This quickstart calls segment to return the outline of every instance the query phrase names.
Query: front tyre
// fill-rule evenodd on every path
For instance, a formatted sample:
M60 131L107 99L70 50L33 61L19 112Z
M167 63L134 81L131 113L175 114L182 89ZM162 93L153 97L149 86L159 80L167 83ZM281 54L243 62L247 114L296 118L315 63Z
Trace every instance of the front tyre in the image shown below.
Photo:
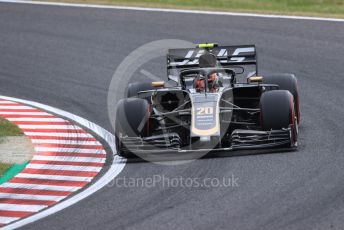
M294 100L293 95L289 91L285 90L274 90L268 91L263 93L260 99L261 124L262 129L266 131L275 130L279 130L291 127L292 129L293 142L296 142L297 138L297 122L296 118Z
M149 135L149 128L150 106L147 100L142 99L138 98L125 98L127 99L122 99L118 102L116 112L115 129L116 145L117 151L119 155L126 158L130 158L135 157L135 154L121 142L121 138L126 137L134 137L132 138L140 137L144 137Z

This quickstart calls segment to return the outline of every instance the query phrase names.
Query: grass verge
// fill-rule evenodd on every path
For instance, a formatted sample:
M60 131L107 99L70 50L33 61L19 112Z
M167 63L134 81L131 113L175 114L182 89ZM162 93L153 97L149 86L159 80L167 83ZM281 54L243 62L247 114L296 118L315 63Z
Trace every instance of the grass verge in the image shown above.
M5 119L0 117L0 145L3 140L2 139L2 138L8 136L19 136L23 135L23 134L19 127ZM0 162L0 177L2 177L5 173L8 170L14 165Z
M23 134L20 128L16 125L5 119L0 117L0 137L11 136L19 136L23 135Z
M1 175L0 180L0 185L10 180L11 179L20 172L24 169L29 162L25 162L21 164L19 164L9 165L9 166L3 174Z
M7 171L13 166L12 164L0 163L0 180L5 173Z
M82 3L101 4L120 5L149 7L168 8L179 8L184 9L205 10L228 11L239 12L262 13L273 14L283 14L290 15L311 16L344 18L344 0L283 0L285 1L277 0L206 0L160 0L91 0L49 0L47 1L62 2Z

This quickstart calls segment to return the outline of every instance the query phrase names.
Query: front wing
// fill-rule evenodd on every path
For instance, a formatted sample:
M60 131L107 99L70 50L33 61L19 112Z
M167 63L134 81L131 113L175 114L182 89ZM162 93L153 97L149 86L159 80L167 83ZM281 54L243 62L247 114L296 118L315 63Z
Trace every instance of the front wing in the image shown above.
M187 148L181 148L180 145L181 141L179 135L175 133L153 136L145 138L137 137L124 137L120 139L122 144L121 151L126 152L131 152L139 154L150 153L154 154L173 153L205 152L231 151L240 150L247 150L280 148L285 147L293 148L297 147L297 133L295 128L291 124L290 127L285 129L279 130L264 131L237 129L233 131L230 137L230 146L226 147L202 148L193 148L191 146Z

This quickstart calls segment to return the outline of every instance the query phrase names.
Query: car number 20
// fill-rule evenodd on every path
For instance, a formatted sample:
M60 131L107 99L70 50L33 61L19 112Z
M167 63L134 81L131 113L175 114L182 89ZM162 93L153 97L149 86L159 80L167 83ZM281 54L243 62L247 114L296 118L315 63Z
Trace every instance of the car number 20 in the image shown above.
M197 115L212 115L214 111L213 107L201 107L196 109L197 111L196 110Z

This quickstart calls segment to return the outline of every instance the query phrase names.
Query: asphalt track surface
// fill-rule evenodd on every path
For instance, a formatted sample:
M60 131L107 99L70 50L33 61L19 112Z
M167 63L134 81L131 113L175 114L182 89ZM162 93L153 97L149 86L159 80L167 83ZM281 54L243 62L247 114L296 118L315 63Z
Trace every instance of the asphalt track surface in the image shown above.
M26 229L240 229L342 229L344 225L344 151L344 124L343 120L344 90L343 60L344 52L344 23L331 22L202 15L197 15L119 10L89 9L0 3L0 78L1 94L40 102L72 112L96 123L107 129L112 130L106 109L107 91L114 71L121 61L133 50L139 46L157 39L177 38L195 42L216 41L222 44L255 43L258 48L261 73L290 72L297 74L300 82L302 118L298 152L204 159L180 166L164 166L143 162L127 164L119 177L147 178L157 175L173 178L177 177L192 178L219 178L236 176L239 187L200 188L164 187L160 185L150 188L144 187L129 188L108 186L82 201L58 213L24 227ZM164 76L165 68L162 61L154 70Z

